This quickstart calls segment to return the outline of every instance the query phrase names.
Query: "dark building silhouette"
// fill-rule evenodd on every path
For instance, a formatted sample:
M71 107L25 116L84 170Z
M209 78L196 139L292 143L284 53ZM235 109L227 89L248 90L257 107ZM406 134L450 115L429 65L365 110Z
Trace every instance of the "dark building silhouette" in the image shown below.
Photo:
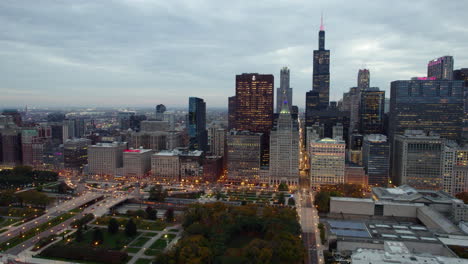
M330 51L325 49L325 32L322 19L319 34L319 50L314 50L313 71L313 90L319 92L319 98L320 102L319 107L321 109L326 109L329 103L330 81Z
M242 131L247 130L252 132L269 133L272 127L273 121L273 95L274 77L270 74L246 73L240 75L236 75L236 102L235 113L236 119L235 124L235 128Z
M190 149L197 150L207 151L208 137L206 127L206 105L203 99L195 97L189 97L188 120L188 132L190 140L189 145Z
M428 62L427 75L429 77L433 77L439 80L452 80L453 78L453 67L454 61L452 56L445 56L432 60Z
M358 73L358 78L357 87L358 87L360 91L362 91L370 87L370 73L368 69L360 69Z
M362 153L363 165L368 176L368 184L374 186L387 186L390 176L389 172L390 166L390 145L388 141L386 136L379 134L373 134L369 135L365 135L362 148Z
M270 74L244 73L240 75L236 75L236 99L235 114L235 129L239 131L247 131L264 134L262 145L262 166L269 164L269 135L273 125L274 84L274 76Z
M236 127L235 123L236 119L236 97L234 96L232 96L228 98L228 130L234 129Z
M401 80L391 82L391 88L389 130L388 133L392 143L395 135L403 135L405 130L421 130L434 132L445 138L453 140L460 140L464 116L463 81L435 80Z
M159 121L163 121L164 119L164 113L166 110L166 109L165 105L161 104L160 104L156 106L155 113L155 119Z
M385 91L380 91L377 87L372 87L361 91L361 96L359 108L359 129L360 133L365 134L380 134L384 133L384 115L385 95Z

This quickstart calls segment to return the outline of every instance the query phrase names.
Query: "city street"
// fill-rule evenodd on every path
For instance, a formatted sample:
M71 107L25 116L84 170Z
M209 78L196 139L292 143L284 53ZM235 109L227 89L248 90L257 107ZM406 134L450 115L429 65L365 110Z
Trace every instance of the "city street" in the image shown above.
M302 191L304 192L299 192L295 195L299 200L297 208L300 219L300 223L302 228L302 238L307 251L307 263L312 264L319 264L324 263L323 254L323 250L320 244L320 238L319 231L317 226L319 222L317 211L313 205L313 194Z

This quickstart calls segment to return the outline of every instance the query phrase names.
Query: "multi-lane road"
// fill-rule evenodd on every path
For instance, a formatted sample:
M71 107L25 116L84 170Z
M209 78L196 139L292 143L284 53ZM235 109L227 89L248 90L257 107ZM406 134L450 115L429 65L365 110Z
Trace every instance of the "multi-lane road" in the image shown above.
M302 238L307 251L307 263L312 264L320 264L324 263L323 254L323 250L320 243L319 232L318 227L319 219L316 208L313 205L313 197L312 193L303 191L297 193L296 196L298 199L297 208L300 219L300 223L302 228Z
M9 226L7 230L0 235L0 244L16 236L40 225L62 214L89 202L104 195L97 193L89 192L81 196L52 207L46 210L45 214L21 225L17 226Z

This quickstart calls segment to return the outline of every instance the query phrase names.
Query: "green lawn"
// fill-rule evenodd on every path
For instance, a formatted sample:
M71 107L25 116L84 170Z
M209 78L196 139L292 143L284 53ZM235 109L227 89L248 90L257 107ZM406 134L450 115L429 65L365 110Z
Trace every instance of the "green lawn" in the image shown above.
M144 254L148 256L155 256L161 252L161 250L152 249L149 249L145 250Z
M152 263L152 260L150 259L145 259L141 258L139 259L134 263L139 264L148 264Z
M18 221L20 221L19 223L21 224L22 223L19 219L13 219L9 218L11 219L4 219L0 220L0 228L9 226L16 223Z
M152 221L144 220L140 218L133 218L133 220L137 226L137 229L146 230L156 231L160 231L164 229L167 225L164 221L160 220ZM107 226L109 222L112 217L108 216L104 216L97 219L96 220L93 224ZM122 230L125 226L129 218L123 217L115 217L119 224Z
M164 234L160 239L159 239L154 242L150 247L150 249L155 249L162 250L177 236L174 234L167 234L167 241Z
M138 253L136 252L140 251L141 248L129 247L128 246L125 250L125 252L130 253Z
M179 232L179 229L171 229L168 231L173 232Z
M127 237L123 231L121 231L115 234L111 234L107 232L107 229L101 228L102 234L103 232L104 239L102 244L98 245L98 247L114 250L118 250L122 249L125 245L127 245L134 240L136 236L134 237ZM76 245L83 245L83 246L92 244L92 241L94 229L90 229L90 230L83 234L83 239L80 243L75 240L69 243Z
M146 237L142 236L132 242L131 245L131 246L138 247L142 247L145 243L151 239L150 237Z

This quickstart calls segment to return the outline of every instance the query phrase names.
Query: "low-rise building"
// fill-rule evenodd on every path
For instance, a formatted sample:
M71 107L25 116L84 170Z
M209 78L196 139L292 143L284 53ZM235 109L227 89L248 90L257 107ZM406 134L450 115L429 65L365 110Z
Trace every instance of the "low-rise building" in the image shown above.
M151 169L151 154L154 152L150 149L145 149L142 148L138 149L130 149L124 150L123 155L123 168L125 177L135 177L140 178L145 176Z

